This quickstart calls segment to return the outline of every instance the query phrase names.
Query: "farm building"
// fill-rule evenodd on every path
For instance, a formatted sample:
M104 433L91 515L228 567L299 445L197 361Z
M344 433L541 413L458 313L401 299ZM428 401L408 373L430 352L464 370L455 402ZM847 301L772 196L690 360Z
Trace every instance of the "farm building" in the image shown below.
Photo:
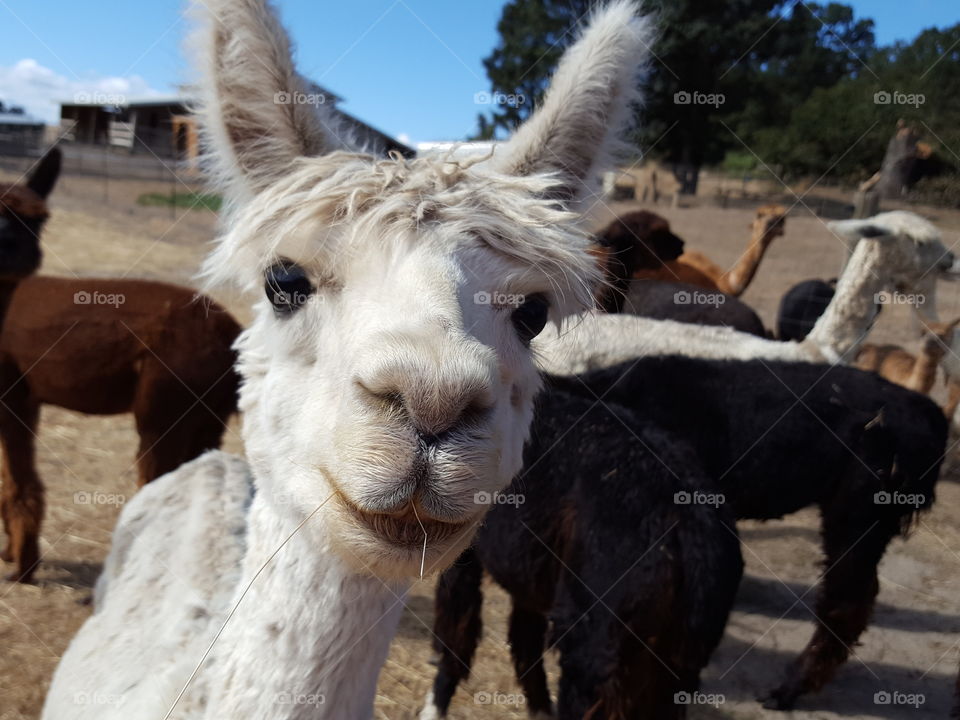
M39 151L43 143L44 123L26 113L23 108L7 105L0 101L0 155L30 155Z
M131 153L143 153L192 163L198 155L198 139L196 119L189 112L192 101L191 93L187 90L178 95L130 99L93 94L82 96L61 104L61 133L65 141L93 145L110 146L127 150ZM302 97L279 93L276 102L308 102L312 104L330 104L351 129L360 142L383 153L395 151L412 157L414 150L337 107L342 98L318 86L314 86L311 93Z

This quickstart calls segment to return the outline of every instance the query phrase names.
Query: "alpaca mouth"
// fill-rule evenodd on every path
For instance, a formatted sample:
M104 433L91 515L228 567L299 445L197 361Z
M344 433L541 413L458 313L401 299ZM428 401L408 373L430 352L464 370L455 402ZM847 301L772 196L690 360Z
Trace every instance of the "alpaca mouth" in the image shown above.
M397 546L420 549L423 545L425 537L428 546L445 542L465 531L471 521L452 522L437 520L427 517L423 511L416 512L413 504L409 504L401 512L391 514L365 511L355 505L342 494L338 493L341 503L347 508L354 519L377 536Z

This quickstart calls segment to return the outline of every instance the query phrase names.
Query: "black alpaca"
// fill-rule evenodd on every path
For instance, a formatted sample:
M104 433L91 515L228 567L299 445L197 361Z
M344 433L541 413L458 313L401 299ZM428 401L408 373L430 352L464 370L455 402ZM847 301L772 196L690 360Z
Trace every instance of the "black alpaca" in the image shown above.
M687 283L647 279L635 279L630 281L620 312L658 319L704 325L728 327L760 337L767 337L767 333L760 318L755 311L738 298L716 290L712 291Z
M696 692L700 673L721 638L742 572L742 559L733 520L724 508L677 503L677 493L710 492L694 451L622 408L602 405L556 390L541 396L525 453L525 469L500 498L524 502L494 505L472 546L437 582L435 634L440 659L431 702L423 716L445 715L458 682L468 675L481 630L481 580L484 569L512 595L509 636L516 673L524 690L530 715L553 711L542 662L547 632L560 653L561 676L558 703L559 720L618 717L683 718L686 707L675 694Z
M694 324L724 326L762 337L768 336L761 321L755 311L736 297L683 282L667 282L651 278L634 279L634 272L661 268L665 262L677 259L684 250L684 241L671 233L665 220L644 210L618 217L595 237L605 270L606 281L597 304L604 312L633 314Z
M550 379L553 386L629 406L639 415L690 444L738 518L774 519L814 504L820 508L825 559L825 573L816 607L818 621L813 638L789 670L783 683L769 694L767 707L789 710L800 695L820 689L833 676L868 623L878 589L877 566L891 539L906 532L919 511L931 506L947 438L947 423L942 412L929 398L886 381L876 375L850 368L788 362L699 360L680 357L650 357L576 377Z

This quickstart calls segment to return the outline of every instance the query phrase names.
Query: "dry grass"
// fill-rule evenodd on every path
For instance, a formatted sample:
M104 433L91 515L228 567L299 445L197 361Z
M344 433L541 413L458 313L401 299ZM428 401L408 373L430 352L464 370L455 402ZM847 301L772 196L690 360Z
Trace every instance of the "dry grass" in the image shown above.
M136 437L130 417L88 417L47 406L42 412L38 466L48 485L49 507L42 542L44 558L35 586L0 584L0 720L24 720L38 717L45 689L60 654L90 610L84 602L100 569L118 506L77 503L77 492L113 494L125 498L133 492ZM949 706L950 684L957 665L960 525L952 509L960 502L960 488L953 482L941 483L939 502L908 542L895 542L881 566L882 590L874 624L834 684L791 716L800 720L843 717L865 718L944 717ZM721 709L696 708L692 718L778 718L784 716L762 710L753 698L773 684L784 666L809 637L812 594L805 595L817 577L819 556L816 516L805 511L780 522L742 524L747 573L724 641L705 675L705 690L727 696ZM146 192L167 192L169 188L142 181L113 182L67 177L55 193L53 216L46 232L44 273L158 278L189 284L212 234L214 218L210 212L138 206L135 198ZM396 720L415 717L432 679L431 652L432 586L426 581L415 585L379 686L376 717ZM844 254L816 217L801 211L789 218L786 236L776 243L744 299L771 325L780 295L793 281L836 275ZM470 682L456 695L453 718L525 717L521 706L492 706L474 703L475 693L517 693L504 635L509 603L500 589L487 585L484 615L486 631ZM699 207L663 211L692 248L702 249L720 263L732 263L747 240L752 210ZM883 316L875 339L917 347L917 333L907 313L895 310ZM926 702L918 711L873 704L873 693L884 689L925 694ZM952 244L960 237L960 213L936 213ZM943 287L944 316L960 312L960 287ZM228 450L243 451L235 421L225 441ZM235 297L217 296L243 320L249 315ZM547 658L555 684L555 657Z

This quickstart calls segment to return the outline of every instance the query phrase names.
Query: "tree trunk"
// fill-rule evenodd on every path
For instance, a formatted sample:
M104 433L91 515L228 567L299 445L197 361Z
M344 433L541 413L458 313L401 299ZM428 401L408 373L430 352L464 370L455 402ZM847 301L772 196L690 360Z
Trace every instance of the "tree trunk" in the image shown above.
M680 184L680 193L686 195L696 195L698 187L699 175L699 167L689 163L676 163L673 168L674 176Z

